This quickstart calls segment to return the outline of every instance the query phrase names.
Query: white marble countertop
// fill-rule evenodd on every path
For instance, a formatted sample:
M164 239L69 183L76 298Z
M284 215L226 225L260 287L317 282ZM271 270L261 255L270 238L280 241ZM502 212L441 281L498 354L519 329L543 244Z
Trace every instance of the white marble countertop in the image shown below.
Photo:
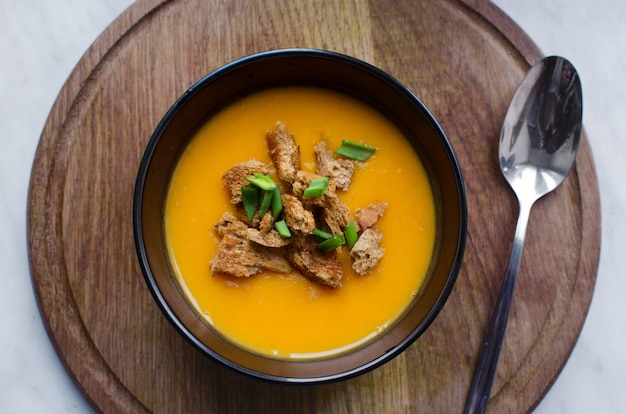
M0 413L87 413L93 411L61 365L46 334L34 297L27 258L26 223L27 192L31 167L38 140L53 102L74 66L95 39L132 1L127 0L0 0L0 7L0 195L0 261L3 265L0 301ZM626 248L626 191L622 158L626 152L626 83L626 2L621 0L495 0L497 4L522 27L546 55L555 54L567 57L579 69L584 91L584 123L594 155L600 188L602 208L602 248L597 283L588 317L572 355L558 379L537 408L535 413L626 413L626 279L618 260Z

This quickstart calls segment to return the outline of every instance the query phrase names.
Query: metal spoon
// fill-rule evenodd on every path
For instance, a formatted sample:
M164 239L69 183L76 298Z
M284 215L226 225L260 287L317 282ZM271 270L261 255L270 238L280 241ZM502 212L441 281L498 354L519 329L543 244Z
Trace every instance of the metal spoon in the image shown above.
M507 323L520 264L528 219L532 206L536 200L553 190L565 179L574 163L579 144L582 126L582 92L578 73L569 61L561 57L552 56L542 59L529 70L515 94L505 117L499 144L499 162L502 173L516 195L519 205L519 214L511 253L486 339L484 343L464 413L484 413L487 406Z

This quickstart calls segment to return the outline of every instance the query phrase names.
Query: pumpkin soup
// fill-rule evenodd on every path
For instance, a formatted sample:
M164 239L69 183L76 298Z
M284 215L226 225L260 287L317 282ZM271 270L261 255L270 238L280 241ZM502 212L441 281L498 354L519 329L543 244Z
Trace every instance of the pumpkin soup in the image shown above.
M199 314L223 336L251 351L278 358L319 358L349 350L378 336L402 314L418 292L427 272L435 243L435 205L427 174L415 151L397 128L386 118L366 104L346 95L326 89L294 86L268 89L240 99L213 116L192 139L179 160L171 179L164 214L166 243L172 267L182 289ZM249 183L268 178L282 194L281 209L270 218L281 219L271 231L281 234L270 242L291 247L288 254L277 254L276 261L260 267L253 265L233 272L231 264L241 265L244 260L219 263L219 250L232 223L249 223L243 230L257 232L260 220L257 201L254 208L245 210L240 183L226 188L223 179L236 166L251 167L245 175ZM296 260L286 261L298 249L305 249L302 235L311 235L313 227L289 219L292 209L306 213L313 210L313 202L302 194L308 189L314 198L332 196L354 221L350 223L322 220L324 228L317 231L354 240L333 245L330 253L312 251L313 258L332 256L339 275L320 281ZM320 165L326 162L320 155L353 144L369 151L369 155L351 163L350 181L344 182L343 177L320 173ZM276 140L291 139L299 148L297 168L281 167L281 160L294 161L293 154L283 159L272 144L273 133ZM374 244L380 254L364 268L356 263L357 237ZM339 151L332 160L343 164L344 152ZM272 207L267 203L264 216L272 216ZM297 194L296 186L307 187ZM330 183L320 178L331 176Z

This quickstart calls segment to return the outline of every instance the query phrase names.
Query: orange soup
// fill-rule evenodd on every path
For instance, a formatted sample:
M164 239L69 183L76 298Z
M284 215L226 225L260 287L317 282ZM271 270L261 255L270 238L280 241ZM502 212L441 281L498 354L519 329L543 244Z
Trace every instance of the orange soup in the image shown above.
M167 247L173 270L183 291L201 316L227 339L254 352L282 359L319 358L350 350L375 338L400 317L420 289L427 272L435 243L435 206L431 187L424 167L415 151L399 130L386 118L366 104L346 95L324 89L296 86L275 88L254 93L230 105L211 118L191 140L173 173L166 201L164 218ZM272 165L264 135L280 121L292 132L301 150L302 169L314 173L316 162L313 147L323 139L331 150L338 148L343 139L365 143L378 149L367 162L359 162L348 191L337 191L340 198L353 212L370 204L385 201L389 206L376 225L383 236L381 245L386 254L370 273L362 277L354 272L345 248L337 249L344 271L341 288L332 289L315 283L296 272L285 274L265 272L244 279L211 273L211 263L220 240L214 229L215 224L225 212L234 210L220 176L233 165L253 158Z

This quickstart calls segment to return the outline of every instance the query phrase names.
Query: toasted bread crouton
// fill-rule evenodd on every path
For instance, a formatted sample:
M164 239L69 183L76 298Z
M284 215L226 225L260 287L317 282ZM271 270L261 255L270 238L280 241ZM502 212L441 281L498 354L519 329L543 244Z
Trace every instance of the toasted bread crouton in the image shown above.
M284 273L290 272L292 268L288 261L279 254L270 249L251 242L232 233L226 233L219 243L217 252L211 263L211 271L214 273L223 273L238 277L249 277L262 271L267 270Z
M236 204L242 201L241 187L249 184L249 182L245 179L254 175L254 173L267 174L269 173L269 166L266 164L254 159L244 162L236 164L222 175L226 187L229 191L230 195L230 200L232 204Z
M305 209L299 198L288 194L283 194L281 197L284 209L285 220L289 229L300 232L305 235L312 234L316 227L315 220L312 212Z
M349 159L345 159L337 157L328 148L324 141L320 141L314 148L317 164L316 174L323 176L328 177L335 183L337 188L346 191L350 188L352 177L356 167L356 163Z
M289 260L303 275L316 282L335 289L340 287L343 274L342 266L338 259L335 251L328 253L322 253L317 247L317 243L310 238L300 237L295 237L289 247Z
M214 226L217 232L220 236L224 236L226 234L234 234L241 238L245 238L248 226L236 216L232 213L228 212L225 212L220 219Z
M302 198L304 192L309 186L314 179L323 178L323 177L317 174L312 173L305 171L300 170L296 172L296 176L295 179L292 183L292 192L294 196Z
M361 232L373 226L377 221L381 217L382 217L387 207L387 203L384 201L376 204L371 204L367 206L362 209L356 211L355 215L357 220L358 227Z
M301 161L300 156L300 149L295 140L292 132L288 130L284 124L279 123L275 130L266 132L266 139L271 159L276 167L277 173L280 179L286 182L291 183L295 180L297 171L300 170Z
M268 232L274 229L274 218L271 212L268 211L260 220L259 225L259 231L262 232ZM258 217L258 212L257 215Z
M275 248L283 247L289 244L289 239L281 237L277 230L272 229L266 232L261 231L253 228L248 228L246 232L246 239L253 242L266 247Z
M365 230L360 236L358 240L351 250L350 252L350 256L353 260L352 268L360 275L364 275L370 273L384 255L384 249L379 246L379 244L382 238L382 234L370 228Z
M326 223L332 234L335 235L342 233L345 228L350 222L352 218L349 207L334 194L334 197L329 196L324 198L325 204L322 206L321 213L322 220Z
M286 246L290 240L282 238L278 232L273 227L273 220L271 213L267 213L261 221L261 228L258 229L250 227L235 215L227 211L214 226L218 234L223 237L227 234L232 234L239 238L254 242L260 245L273 248Z
M327 198L336 198L336 184L331 179L328 183L328 186L326 192L320 196L304 199L303 196L304 192L310 185L313 180L321 178L325 178L323 176L305 171L298 171L296 174L296 178L292 185L292 193L293 195L302 199L305 206L306 207L314 205L324 207L327 203Z
M341 233L352 219L349 207L338 198L336 191L336 184L331 180L325 193L319 196L308 199L303 199L303 205L307 208L319 207L322 220L323 220L334 235ZM297 171L296 178L292 186L292 191L294 196L301 197L310 184L313 179L322 178L321 176L304 171Z

